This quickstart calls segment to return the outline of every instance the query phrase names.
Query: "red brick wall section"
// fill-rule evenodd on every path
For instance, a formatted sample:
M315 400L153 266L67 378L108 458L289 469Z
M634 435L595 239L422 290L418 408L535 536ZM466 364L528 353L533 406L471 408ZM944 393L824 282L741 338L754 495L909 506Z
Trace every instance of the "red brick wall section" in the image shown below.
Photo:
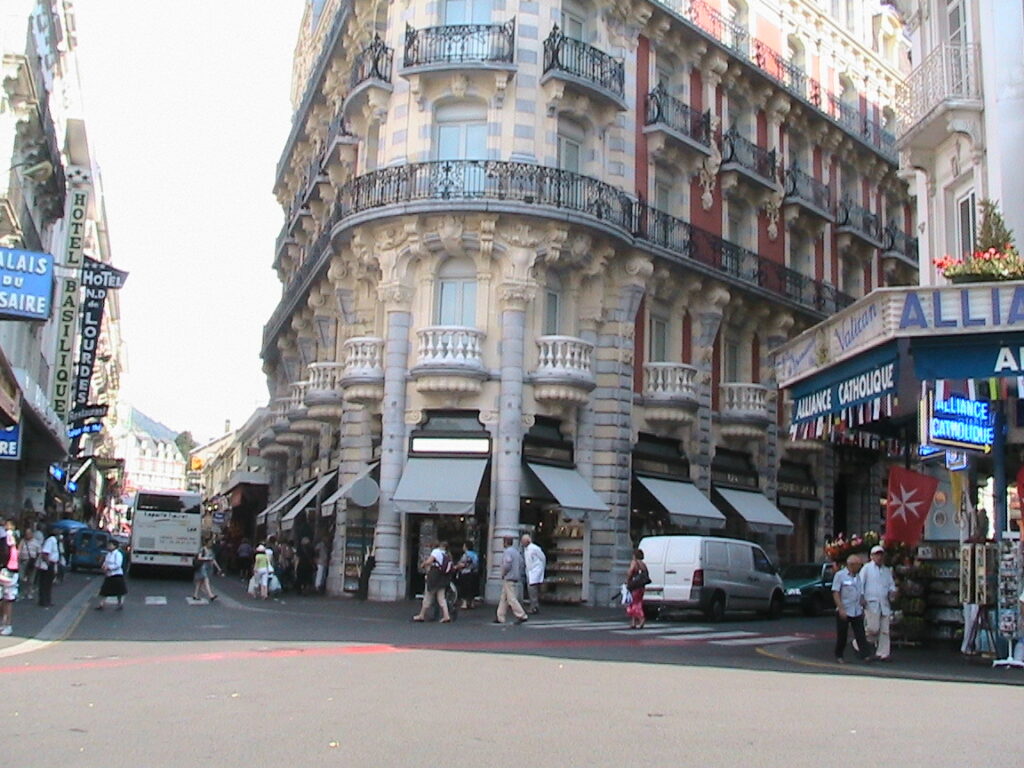
M647 141L647 136L643 130L646 114L646 99L649 91L650 69L649 65L650 57L650 44L648 38L640 36L638 41L636 70L637 76L635 142L635 179L637 196L646 201L649 194L649 165Z
M681 361L688 364L692 362L692 349L693 341L692 336L693 332L692 319L689 311L684 311L682 319L682 333L681 356Z

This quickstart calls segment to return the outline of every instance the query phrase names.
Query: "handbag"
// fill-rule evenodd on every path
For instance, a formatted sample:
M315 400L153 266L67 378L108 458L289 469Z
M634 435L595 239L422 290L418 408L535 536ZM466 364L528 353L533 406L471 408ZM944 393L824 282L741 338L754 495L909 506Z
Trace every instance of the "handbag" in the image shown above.
M268 579L268 593L273 594L280 592L282 589L281 583L276 573L270 572Z
M648 570L644 568L639 570L630 577L627 582L627 587L631 592L642 588L651 583Z

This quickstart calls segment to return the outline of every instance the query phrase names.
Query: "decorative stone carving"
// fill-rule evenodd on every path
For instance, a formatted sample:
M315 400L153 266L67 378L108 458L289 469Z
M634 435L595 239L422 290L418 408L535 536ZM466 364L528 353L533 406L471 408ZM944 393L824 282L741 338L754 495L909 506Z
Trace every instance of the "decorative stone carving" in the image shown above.
M404 418L404 424L413 426L422 424L425 419L424 411L411 409L405 411Z
M714 203L714 190L722 161L721 151L716 141L711 143L711 156L705 159L698 174L699 182L702 190L701 199L703 210L710 210ZM719 123L718 117L712 117L711 122L712 134L717 131Z
M779 231L778 226L783 195L781 191L775 191L769 195L763 207L768 223L767 231L769 238L773 241L777 239Z

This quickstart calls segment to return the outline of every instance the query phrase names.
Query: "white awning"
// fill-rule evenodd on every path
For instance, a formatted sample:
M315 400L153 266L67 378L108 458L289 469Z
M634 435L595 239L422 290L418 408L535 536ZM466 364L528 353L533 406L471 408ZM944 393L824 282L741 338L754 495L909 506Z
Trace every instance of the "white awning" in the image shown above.
M746 522L752 531L766 534L787 535L792 533L794 528L793 524L777 507L760 492L720 488L716 488L723 498Z
M488 459L450 458L410 458L407 462L393 499L399 512L421 514L470 515L474 512L475 503Z
M528 467L558 502L562 509L584 511L608 511L608 507L597 495L586 480L574 469L531 463L527 463Z
M725 526L726 518L698 488L690 482L676 481L658 478L636 475L636 480L647 489L668 513L673 524L683 527L720 528Z
M322 503L321 507L331 507L339 501L345 498L357 483L370 474L377 465L377 461L371 464L365 466L351 479L340 487L326 499Z
M327 484L336 476L337 469L329 471L307 484L305 491L291 507L287 513L280 520L281 530L287 530L291 528L297 515L306 508L316 497Z
M290 489L277 499L266 507L263 511L258 514L256 519L257 523L261 523L267 520L270 514L274 513L294 499L298 494L302 492L303 488L309 486L306 484L301 484Z

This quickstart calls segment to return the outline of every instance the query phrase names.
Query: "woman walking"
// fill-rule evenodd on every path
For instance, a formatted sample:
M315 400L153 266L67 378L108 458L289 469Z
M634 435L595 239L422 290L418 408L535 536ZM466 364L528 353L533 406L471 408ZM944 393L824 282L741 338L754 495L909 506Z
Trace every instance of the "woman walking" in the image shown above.
M271 571L271 567L266 548L263 544L259 544L256 548L256 552L254 560L254 572L253 579L258 585L261 599L268 599L268 590L269 578Z
M210 581L210 576L213 569L222 574L223 572L216 560L211 545L211 540L206 538L196 558L196 566L194 576L194 588L193 601L200 601L200 590L204 588L210 603L217 599L217 595L213 593Z
M117 540L112 537L108 540L108 551L103 562L102 569L105 577L99 592L99 603L95 610L103 610L104 602L107 597L117 597L117 610L123 609L123 598L127 591L123 568L123 555L119 549Z
M0 635L9 635L13 633L12 624L13 606L18 597L19 581L19 547L13 521L8 520L4 530L0 532Z
M648 569L644 561L644 552L640 549L636 549L627 572L626 586L631 596L631 602L626 608L626 612L630 619L630 629L641 629L645 626L646 618L643 609L643 598L646 586L650 581Z

